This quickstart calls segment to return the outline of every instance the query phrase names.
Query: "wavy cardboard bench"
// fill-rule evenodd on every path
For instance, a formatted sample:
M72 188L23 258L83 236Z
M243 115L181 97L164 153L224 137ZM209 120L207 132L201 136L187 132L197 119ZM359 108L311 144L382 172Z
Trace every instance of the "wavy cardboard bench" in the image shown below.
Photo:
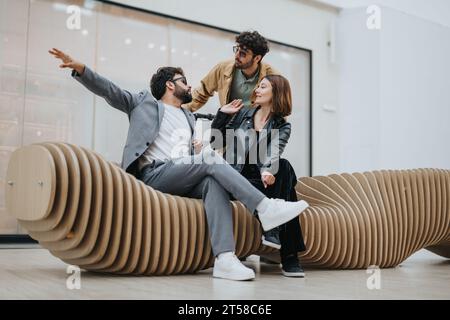
M164 194L151 188L92 151L66 143L42 143L19 148L12 155L7 169L6 209L15 216L28 233L55 256L69 264L77 265L86 270L121 274L162 275L192 273L212 266L213 259L202 201ZM425 248L450 259L450 171L434 169L419 169L400 171L380 171L299 179L296 189L299 197L310 203L310 208L300 215L307 250L300 255L302 264L333 268L365 268L371 265L386 267L396 266L419 249ZM244 257L252 254L276 256L276 250L261 245L261 229L259 223L240 202L232 201L237 256Z

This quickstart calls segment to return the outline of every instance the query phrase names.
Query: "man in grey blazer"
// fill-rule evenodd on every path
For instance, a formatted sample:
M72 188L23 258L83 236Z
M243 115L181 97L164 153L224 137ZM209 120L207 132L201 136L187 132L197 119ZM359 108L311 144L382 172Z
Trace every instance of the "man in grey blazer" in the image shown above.
M122 89L107 79L99 75L86 66L57 49L53 48L49 53L62 60L61 68L71 68L73 77L93 93L104 98L111 106L126 113L130 123L127 139L122 158L122 168L156 190L176 195L203 199L215 261L213 273L213 277L235 280L247 280L254 279L255 275L253 270L244 266L234 254L235 246L233 235L230 195L239 200L253 213L258 215L264 230L269 230L294 218L309 206L305 201L287 202L277 199L268 199L235 170L219 155L211 150L194 153L193 136L195 121L193 114L180 106L191 101L190 87L187 83L182 68L162 67L151 78L151 94L147 89L135 94Z

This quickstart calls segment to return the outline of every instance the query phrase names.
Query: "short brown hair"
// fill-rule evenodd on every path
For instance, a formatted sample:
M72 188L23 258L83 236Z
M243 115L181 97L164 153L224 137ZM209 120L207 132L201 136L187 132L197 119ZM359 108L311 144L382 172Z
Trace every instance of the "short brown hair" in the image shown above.
M292 98L290 85L288 80L284 77L280 75L268 75L264 77L270 82L272 86L272 95L273 93L272 102L272 111L277 115L284 117L290 115L292 111Z

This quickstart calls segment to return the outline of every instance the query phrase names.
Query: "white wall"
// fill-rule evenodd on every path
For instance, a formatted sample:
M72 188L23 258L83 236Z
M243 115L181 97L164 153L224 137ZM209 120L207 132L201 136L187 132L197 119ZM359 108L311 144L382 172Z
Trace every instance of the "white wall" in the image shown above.
M450 82L450 28L394 9L381 7L381 30L368 30L366 26L367 15L365 7L354 9L343 9L338 20L337 42L338 46L338 61L340 72L339 104L341 111L340 119L341 137L340 147L341 159L341 171L354 171L427 167L450 168L450 150L449 146L450 132L450 91L448 86Z
M336 172L339 168L339 141L338 116L336 112L324 111L323 105L336 106L338 96L336 67L329 63L329 53L327 45L329 38L329 25L337 16L337 10L307 1L297 0L248 0L244 1L238 0L219 1L215 0L192 0L188 1L160 0L147 1L139 0L127 0L118 2L144 9L232 30L241 31L249 29L257 30L268 38L296 46L313 49L313 175L326 174Z
M314 0L316 1L340 8L353 8L368 7L369 5L376 4L389 8L395 9L398 11L430 21L447 26L450 26L450 1L446 0Z
M378 167L380 150L379 144L380 126L380 104L379 100L380 86L380 78L379 74L380 66L379 56L380 32L369 31L365 26L366 12L359 9L343 10L337 23L337 59L339 70L340 144L341 171L351 171L358 172Z
M381 149L380 166L396 168L433 167L450 169L450 36L450 27L446 27L393 10L383 10L383 21L380 46L381 81L380 116L382 120L380 130Z

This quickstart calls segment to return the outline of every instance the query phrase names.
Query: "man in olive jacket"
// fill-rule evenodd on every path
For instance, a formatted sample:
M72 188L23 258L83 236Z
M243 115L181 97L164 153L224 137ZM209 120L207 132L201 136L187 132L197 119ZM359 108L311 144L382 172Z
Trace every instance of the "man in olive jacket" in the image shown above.
M195 89L192 94L192 102L182 106L194 112L202 107L217 90L219 96L220 106L224 105L235 99L242 99L244 106L250 106L254 100L254 90L266 75L277 74L279 73L269 65L261 61L269 50L267 40L256 31L251 32L247 31L236 36L236 44L233 48L235 55L234 60L227 60L216 65L201 81L200 86Z

